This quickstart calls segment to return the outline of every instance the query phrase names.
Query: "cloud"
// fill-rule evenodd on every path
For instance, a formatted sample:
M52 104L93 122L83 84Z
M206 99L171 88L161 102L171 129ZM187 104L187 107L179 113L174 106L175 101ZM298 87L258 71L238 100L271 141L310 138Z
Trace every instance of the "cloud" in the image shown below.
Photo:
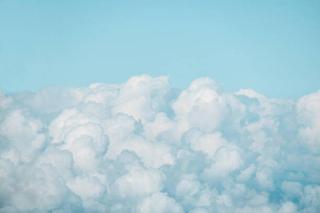
M299 130L300 136L301 136L303 141L316 151L319 152L320 140L320 92L318 92L303 97L298 101L297 106L297 115L300 121L304 127Z
M221 90L214 81L208 78L195 79L186 89L180 91L171 86L166 77L152 77L144 75L133 77L123 84L95 84L81 88L52 88L30 93L0 94L0 212L194 212L313 212L320 212L320 139L320 92L316 92L294 100L285 100L269 98L250 89L243 89L233 93L227 93Z

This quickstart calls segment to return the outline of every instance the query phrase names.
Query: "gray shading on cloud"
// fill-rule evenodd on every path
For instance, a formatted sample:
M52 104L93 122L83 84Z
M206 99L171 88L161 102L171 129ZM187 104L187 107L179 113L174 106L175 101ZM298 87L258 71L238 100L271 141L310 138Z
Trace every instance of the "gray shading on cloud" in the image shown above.
M194 213L217 212L277 212L282 213L305 212L320 212L320 92L316 92L294 100L285 100L268 98L250 89L245 89L232 93L223 92L212 79L202 78L193 81L188 88L181 90L176 89L170 85L166 77L152 77L143 75L131 78L124 84L95 84L81 88L52 88L34 92L10 94L0 93L0 212L122 212L161 213L190 212Z

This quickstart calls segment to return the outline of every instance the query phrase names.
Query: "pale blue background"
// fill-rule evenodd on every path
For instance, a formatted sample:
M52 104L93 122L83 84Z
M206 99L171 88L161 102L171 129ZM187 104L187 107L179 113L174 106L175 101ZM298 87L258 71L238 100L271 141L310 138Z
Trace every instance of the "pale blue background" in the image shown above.
M320 0L284 0L218 1L138 0L75 1L57 0L53 1L33 0L24 1L0 0L0 88L8 92L26 90L33 90L49 86L82 86L94 82L121 82L133 75L145 73L153 75L168 75L175 86L184 87L194 78L202 76L210 76L219 82L225 90L230 91L250 87L260 92L273 97L295 98L307 93L320 89Z

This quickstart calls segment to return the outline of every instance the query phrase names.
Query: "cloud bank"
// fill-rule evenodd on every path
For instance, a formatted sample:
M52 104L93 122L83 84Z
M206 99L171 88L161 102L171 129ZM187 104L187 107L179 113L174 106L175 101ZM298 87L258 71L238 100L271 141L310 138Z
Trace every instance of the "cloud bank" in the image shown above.
M21 93L9 95L0 92L0 212L112 212L171 213L190 212L194 213L217 212L277 212L282 213L305 212L320 212L320 92L309 94L295 101L268 98L250 89L244 89L234 93L224 93L212 79L202 78L193 81L188 88L181 90L176 89L170 85L166 77L136 76L121 84L93 84L85 88L52 88L30 93Z

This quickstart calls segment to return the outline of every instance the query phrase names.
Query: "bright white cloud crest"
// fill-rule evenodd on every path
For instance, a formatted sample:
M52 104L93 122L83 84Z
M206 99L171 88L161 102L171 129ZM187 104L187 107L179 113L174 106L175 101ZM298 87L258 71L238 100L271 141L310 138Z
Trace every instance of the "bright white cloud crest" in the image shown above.
M170 86L166 77L137 76L120 85L94 84L86 88L48 89L32 93L22 93L10 95L0 93L0 212L160 212L280 212L284 213L303 212L320 212L320 92L313 93L294 101L271 99L248 89L241 90L235 93L225 93L218 88L215 82L207 78L196 79L186 90L179 91Z

